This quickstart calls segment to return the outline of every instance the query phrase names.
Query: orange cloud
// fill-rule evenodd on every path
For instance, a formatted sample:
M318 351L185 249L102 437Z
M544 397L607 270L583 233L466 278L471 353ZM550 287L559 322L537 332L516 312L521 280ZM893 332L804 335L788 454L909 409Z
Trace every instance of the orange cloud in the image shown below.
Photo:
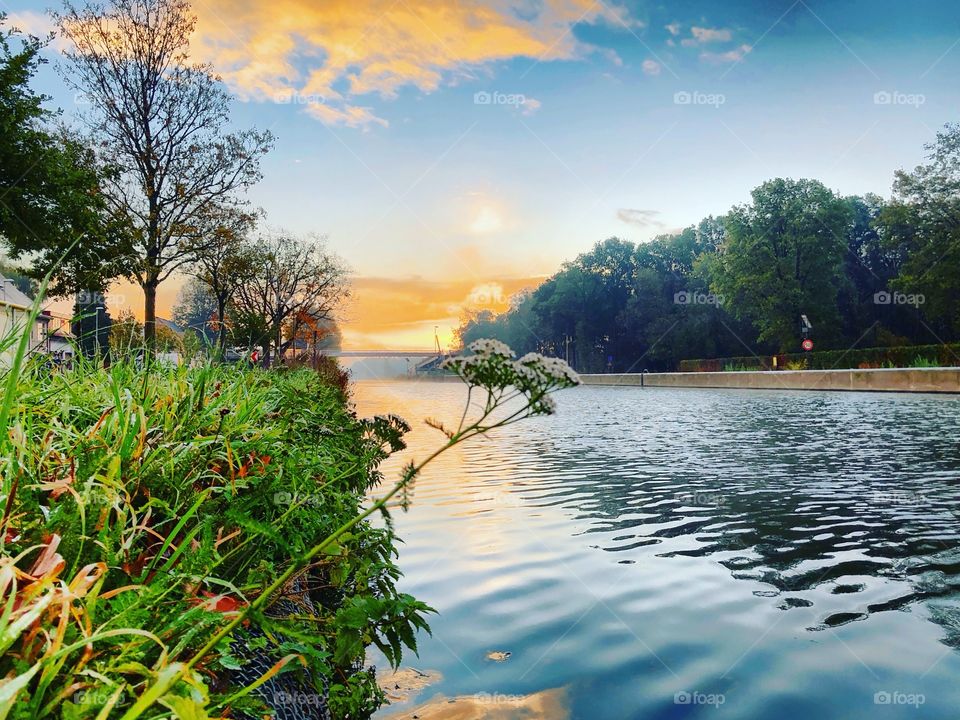
M541 60L580 58L593 49L577 41L570 29L579 22L636 25L625 9L591 0L545 0L531 16L528 5L511 0L408 0L399 3L392 0L277 0L267 3L256 0L213 0L195 5L198 18L194 55L213 64L235 91L247 100L283 102L300 99L306 111L326 123L359 126L385 122L357 98L373 94L388 98L395 96L400 88L408 85L428 93L445 84L472 77L482 65L520 56Z
M480 282L468 280L433 281L415 277L401 279L363 277L355 278L352 284L353 297L349 308L345 311L342 326L345 348L363 350L386 349L423 350L432 348L435 325L442 345L447 348L453 340L453 331L459 324L461 315L467 310L489 309L499 313L509 308L510 297L527 288L534 288L543 281L544 277L510 278Z

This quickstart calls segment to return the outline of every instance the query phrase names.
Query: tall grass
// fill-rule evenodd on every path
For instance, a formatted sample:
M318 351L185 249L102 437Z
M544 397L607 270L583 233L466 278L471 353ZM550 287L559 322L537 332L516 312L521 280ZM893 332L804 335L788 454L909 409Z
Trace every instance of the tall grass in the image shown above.
M404 643L410 645L429 608L395 590L394 540L390 531L357 522L365 492L381 479L376 466L401 444L403 423L392 419L358 420L348 409L344 392L308 370L272 373L209 365L176 368L119 359L108 369L80 358L70 372L52 371L21 347L8 371L0 424L0 465L3 481L0 533L0 718L57 718L260 716L270 707L270 679L278 673L295 675L298 688L322 689L324 702L340 717L361 717L382 701L371 674L360 669L366 644L382 645L397 663ZM237 653L251 647L269 661L253 684L236 682ZM296 616L267 611L276 598L295 587L304 610ZM352 529L305 564L300 558L347 523ZM209 642L243 613L241 632Z
M552 392L579 382L564 362L531 354L515 362L509 349L494 341L477 341L473 357L448 360L448 366L484 397L478 417L468 420L469 403L456 430L434 423L447 440L418 465L411 464L378 500L362 507L367 492L382 480L378 465L402 446L407 423L394 416L360 420L349 411L342 376L331 367L270 372L213 365L172 367L122 358L107 368L81 358L71 370L60 371L27 356L23 341L5 376L4 404L0 413L0 467L3 479L0 560L0 718L156 718L261 717L273 715L279 702L310 695L309 710L322 706L337 718L367 718L385 699L364 659L366 647L376 644L393 666L399 665L404 647L416 650L416 631L425 629L428 606L396 590L395 540L389 523L378 529L366 522L399 495L405 505L407 487L429 461L460 442L531 416L553 412ZM307 717L294 707L283 716Z

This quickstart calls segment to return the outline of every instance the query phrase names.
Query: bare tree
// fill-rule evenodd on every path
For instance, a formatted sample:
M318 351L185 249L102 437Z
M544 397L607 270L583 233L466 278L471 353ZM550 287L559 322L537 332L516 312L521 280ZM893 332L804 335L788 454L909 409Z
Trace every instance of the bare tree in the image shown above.
M316 322L332 318L336 307L350 294L347 285L347 270L337 256L327 251L322 238L311 236L300 238L281 232L261 233L250 245L251 258L250 271L237 286L234 298L235 309L245 319L250 327L260 327L266 351L265 364L271 363L271 346L277 358L282 360L284 352L295 336L294 332L284 339L284 325L297 317L309 316Z
M226 132L230 97L210 66L190 63L189 45L195 22L188 0L113 0L105 6L91 0L79 7L66 0L63 12L55 15L60 32L74 45L68 56L67 80L90 104L85 117L93 143L102 157L121 169L104 183L103 192L116 211L124 215L134 231L136 263L131 277L141 285L145 296L145 342L152 346L155 336L157 286L192 259L211 229L208 223L218 208L242 205L238 192L260 180L259 160L272 147L273 136L267 131Z
M246 212L231 211L222 213L213 231L199 240L191 270L196 279L203 285L216 305L215 321L217 355L222 358L226 348L227 329L226 312L238 286L253 270L254 255L245 237L254 227L254 216Z

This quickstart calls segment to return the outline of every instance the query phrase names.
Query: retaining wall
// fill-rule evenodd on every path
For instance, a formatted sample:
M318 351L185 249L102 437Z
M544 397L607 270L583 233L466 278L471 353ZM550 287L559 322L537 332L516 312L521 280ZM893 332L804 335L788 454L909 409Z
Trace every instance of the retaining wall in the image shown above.
M767 371L663 373L627 374L588 374L580 376L585 385L618 385L660 387L701 388L765 389L943 393L960 393L960 367L944 368L843 369L839 370Z

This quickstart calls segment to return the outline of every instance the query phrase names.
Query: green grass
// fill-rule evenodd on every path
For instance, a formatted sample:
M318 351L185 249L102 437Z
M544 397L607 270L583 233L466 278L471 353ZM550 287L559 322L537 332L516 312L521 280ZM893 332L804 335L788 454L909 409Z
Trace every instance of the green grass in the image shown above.
M0 718L215 717L245 709L259 718L266 708L258 693L232 684L228 671L239 664L229 637L200 652L244 610L244 626L265 631L258 642L277 665L273 671L296 673L305 686L329 685L329 704L336 717L362 717L383 701L372 674L362 669L365 647L376 643L395 664L404 645L410 648L429 608L396 590L395 539L389 530L358 522L311 560L305 572L315 612L296 617L266 617L260 607L269 603L262 593L320 542L357 518L366 492L381 480L377 467L400 444L405 425L397 419L359 420L349 411L343 388L308 369L271 372L212 366L171 368L119 362L106 369L81 361L73 372L49 374L39 363L21 358L7 374L6 401L0 413L0 468L2 472L0 547L0 688Z

